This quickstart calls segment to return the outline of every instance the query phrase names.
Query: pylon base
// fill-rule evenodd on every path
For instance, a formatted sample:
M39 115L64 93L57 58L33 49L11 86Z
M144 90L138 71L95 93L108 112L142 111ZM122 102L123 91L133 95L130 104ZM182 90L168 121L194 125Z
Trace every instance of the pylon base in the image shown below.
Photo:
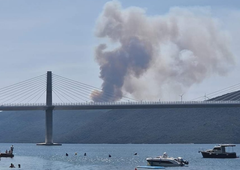
M38 143L35 145L44 146L61 146L63 144L57 143Z

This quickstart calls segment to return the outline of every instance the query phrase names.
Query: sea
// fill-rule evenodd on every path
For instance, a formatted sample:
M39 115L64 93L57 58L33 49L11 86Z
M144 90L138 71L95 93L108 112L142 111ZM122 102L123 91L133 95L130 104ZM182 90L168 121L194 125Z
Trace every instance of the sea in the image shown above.
M20 164L22 170L137 170L144 170L141 168L137 168L137 166L142 166L147 165L146 158L149 157L155 157L161 155L165 152L167 152L168 156L175 157L181 157L185 160L189 161L189 165L184 167L167 167L166 170L240 170L240 158L232 159L218 159L202 158L201 153L198 153L199 150L210 149L216 144L62 144L62 146L38 146L33 143L0 143L0 151L4 153L7 148L9 150L12 144L14 147L14 152L15 156L12 158L0 158L0 170L10 169L9 167L12 162L18 170L18 164ZM237 144L232 150L240 154L240 148ZM85 152L87 156L83 156Z

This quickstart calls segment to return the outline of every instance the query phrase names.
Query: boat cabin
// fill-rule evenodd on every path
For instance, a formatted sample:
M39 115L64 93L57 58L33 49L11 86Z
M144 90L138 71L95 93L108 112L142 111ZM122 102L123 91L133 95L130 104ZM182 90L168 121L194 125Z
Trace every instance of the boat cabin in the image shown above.
M226 147L233 147L237 145L231 144L222 144L215 146L212 150L208 150L213 152L216 153L226 153Z

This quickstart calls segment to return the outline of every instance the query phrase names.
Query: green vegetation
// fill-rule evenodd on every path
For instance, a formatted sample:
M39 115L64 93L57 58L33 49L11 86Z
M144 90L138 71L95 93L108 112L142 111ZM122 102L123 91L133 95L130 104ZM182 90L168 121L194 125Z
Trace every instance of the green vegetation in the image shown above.
M54 138L54 142L63 143L239 143L240 139L240 120L239 108L189 108L187 109L143 109L121 110L96 110L74 111L54 111L54 125L53 129ZM45 128L45 112L41 111L30 111L26 112L0 112L0 142L13 143L21 142L32 143L44 142Z

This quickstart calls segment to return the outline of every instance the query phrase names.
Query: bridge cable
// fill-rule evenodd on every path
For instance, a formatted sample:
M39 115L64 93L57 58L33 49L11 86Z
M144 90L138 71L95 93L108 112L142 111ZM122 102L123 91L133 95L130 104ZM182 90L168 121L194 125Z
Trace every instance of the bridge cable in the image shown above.
M86 88L89 92L89 90L95 90L97 89L98 91L102 89L98 88L97 88L93 86L88 85L84 83L79 82L77 81L62 77L63 76L59 76L54 74L54 77L58 78L58 80L64 81L66 83L77 85L78 85L77 88L79 88L79 86L86 91ZM108 96L108 99L109 97L113 97L113 95L109 93L107 93L105 94L109 95L105 97L106 100ZM125 98L132 100L136 101L134 99L127 97L123 96L123 100ZM91 94L94 94L93 91L91 91L90 95Z

